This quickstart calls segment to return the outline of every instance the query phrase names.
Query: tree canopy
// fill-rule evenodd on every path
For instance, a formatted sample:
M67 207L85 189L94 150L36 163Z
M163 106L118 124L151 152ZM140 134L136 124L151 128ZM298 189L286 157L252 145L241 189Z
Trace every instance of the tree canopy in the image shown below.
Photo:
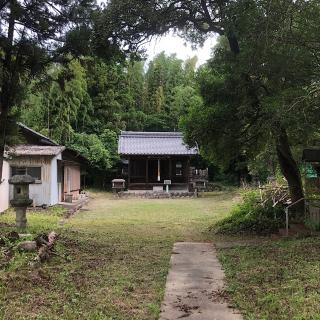
M124 48L120 48L124 42L129 42L124 38L118 38L111 22L105 19L108 14L108 7L103 8L98 6L94 0L50 0L46 1L32 0L0 0L0 7L0 139L0 182L2 174L3 153L7 135L10 112L13 107L20 104L25 94L25 85L29 80L44 74L53 63L64 65L70 62L68 56L78 57L83 56L98 57L106 61L115 60L122 60L130 52ZM75 106L78 102L70 96L67 101L69 112L58 111L71 117L71 105ZM52 90L52 95L58 94L59 90L69 91L71 96L70 88L61 88L57 87ZM55 104L63 105L64 101L55 101ZM129 47L134 51L134 44Z
M214 163L226 167L237 167L245 172L251 167L257 170L259 161L276 160L282 173L289 183L292 199L297 200L304 195L295 151L318 138L319 109L319 30L320 6L317 0L305 1L240 0L232 1L203 0L187 1L163 0L112 0L100 8L91 1L68 1L62 5L61 1L27 1L9 0L0 2L1 32L0 44L1 62L0 74L1 98L0 110L1 146L3 150L7 119L13 106L24 122L54 139L86 154L95 169L104 170L115 166L118 160L116 154L116 138L121 129L163 131L183 128L188 143L198 143L204 155ZM196 57L185 61L161 53L146 66L138 46L150 37L163 34L172 29L195 45L201 44L206 38L218 33L220 37L211 59L206 65L196 71Z
M282 172L289 183L293 200L295 201L303 197L302 185L298 166L293 156L292 147L303 146L318 128L320 113L315 99L317 94L315 86L318 81L318 63L317 48L319 41L318 34L313 27L320 16L320 8L317 2L297 2L285 1L281 3L262 1L252 3L238 21L239 32L238 40L241 50L235 55L226 44L225 38L221 38L210 62L199 73L200 90L205 102L198 108L193 109L183 121L189 142L197 140L215 161L225 162L235 160L240 156L253 160L273 144ZM308 27L305 26L308 16Z
M180 116L188 109L201 102L201 98L195 88L196 59L192 58L184 62L178 59L174 55L170 56L161 53L148 63L128 59L121 62L106 61L90 57L75 58L68 55L69 62L64 64L53 64L48 67L45 78L41 77L31 82L19 108L20 117L21 121L58 142L80 152L90 161L94 170L103 171L109 171L116 167L119 160L117 153L117 138L121 130L160 131L172 131L178 129Z
M1 95L0 98L0 182L2 175L2 166L8 116L12 107L20 102L23 95L24 84L29 78L34 76L42 70L44 66L60 57L61 51L66 41L66 35L75 28L88 24L91 19L92 11L94 7L94 2L90 0L84 1L68 1L52 0L46 1L2 0L0 4L0 88Z

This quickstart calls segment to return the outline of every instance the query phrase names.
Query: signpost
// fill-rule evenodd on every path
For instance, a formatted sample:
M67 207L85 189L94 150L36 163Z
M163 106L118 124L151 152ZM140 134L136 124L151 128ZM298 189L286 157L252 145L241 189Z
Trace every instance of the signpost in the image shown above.
M169 193L169 185L173 184L172 183L172 181L170 180L164 180L164 184L166 185L166 192Z

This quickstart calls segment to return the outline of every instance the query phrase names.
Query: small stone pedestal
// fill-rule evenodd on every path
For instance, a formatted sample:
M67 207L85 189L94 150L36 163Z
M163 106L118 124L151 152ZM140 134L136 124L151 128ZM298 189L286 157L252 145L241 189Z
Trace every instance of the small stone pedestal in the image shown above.
M13 198L10 202L12 206L16 209L16 226L19 228L25 228L27 224L26 213L26 208L32 204L33 200L29 199L29 185L35 183L35 179L28 175L16 175L9 179L9 183L13 185L14 190L13 194Z
M122 191L124 191L125 187L125 180L123 179L113 179L112 182L112 189L114 193L118 193Z

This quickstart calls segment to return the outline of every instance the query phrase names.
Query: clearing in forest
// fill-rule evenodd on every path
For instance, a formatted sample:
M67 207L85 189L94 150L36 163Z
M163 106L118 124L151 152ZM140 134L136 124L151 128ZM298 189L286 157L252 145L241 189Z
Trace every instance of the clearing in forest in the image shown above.
M232 240L238 245L239 237L228 238L214 235L209 229L211 225L225 217L239 198L235 192L225 192L213 193L203 198L193 199L170 199L148 200L144 199L116 200L109 193L93 193L93 198L86 209L69 219L62 225L58 223L61 219L60 211L51 209L47 212L28 213L29 226L27 232L35 234L54 230L61 235L55 248L60 255L66 254L69 260L56 256L49 262L38 265L32 264L35 253L18 253L8 262L1 253L0 260L0 319L10 320L17 319L58 320L62 319L117 320L133 319L146 320L158 319L163 298L174 242L216 242ZM268 241L256 246L230 248L226 246L218 250L218 256L226 274L226 290L221 292L223 298L229 299L228 303L239 309L245 319L319 319L320 310L319 305L319 261L320 257L319 238ZM0 216L1 234L13 229L14 217L13 211Z
M62 218L53 212L49 214L41 213L28 213L29 232L33 233L54 230L60 234L57 250L61 253L67 253L71 261L65 261L59 257L55 257L49 262L36 267L29 264L33 258L32 254L20 253L0 273L0 319L144 319L149 320L158 318L163 297L172 249L176 241L207 241L211 236L208 227L226 215L237 200L235 193L215 193L203 198L193 199L176 199L144 200L140 199L116 200L108 193L95 193L87 208L70 219L62 226L57 223ZM1 216L2 221L13 223L14 219L13 211Z

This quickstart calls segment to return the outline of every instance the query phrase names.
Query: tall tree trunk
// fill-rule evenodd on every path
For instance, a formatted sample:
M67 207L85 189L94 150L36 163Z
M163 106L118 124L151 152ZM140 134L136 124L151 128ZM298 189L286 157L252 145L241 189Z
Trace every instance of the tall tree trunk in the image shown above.
M17 75L13 76L12 73L12 53L14 37L15 15L14 8L16 4L16 0L10 0L9 5L10 12L8 28L7 45L5 52L5 57L3 65L3 72L2 86L0 89L1 94L0 99L0 183L2 182L3 170L4 151L5 147L6 139L6 132L7 122L9 111L12 106L13 97L15 93L15 88L12 79L17 77Z
M237 55L238 54L240 53L240 49L239 44L237 38L234 34L233 32L229 32L227 35L227 37L229 44L231 52L232 52Z
M289 190L292 202L293 203L299 200L304 197L304 194L302 184L300 171L291 151L289 141L286 130L282 127L277 138L276 136L276 148L278 159L282 173L288 182ZM304 210L304 202L302 201L294 207L299 213L302 217Z
M2 105L1 104L0 115L0 185L2 181L3 171L3 166L4 154L6 138L6 126L8 115L8 108L6 108Z
M278 159L280 166L281 171L288 183L290 195L292 202L293 203L299 200L304 197L304 193L302 184L300 171L291 151L288 136L286 130L280 126L280 130L277 132L276 139L276 150ZM227 38L230 46L231 51L237 56L240 52L240 48L238 40L234 33L232 31L227 34ZM304 213L304 201L300 201L294 208L299 214L301 218ZM256 95L257 101L259 101L258 97Z

